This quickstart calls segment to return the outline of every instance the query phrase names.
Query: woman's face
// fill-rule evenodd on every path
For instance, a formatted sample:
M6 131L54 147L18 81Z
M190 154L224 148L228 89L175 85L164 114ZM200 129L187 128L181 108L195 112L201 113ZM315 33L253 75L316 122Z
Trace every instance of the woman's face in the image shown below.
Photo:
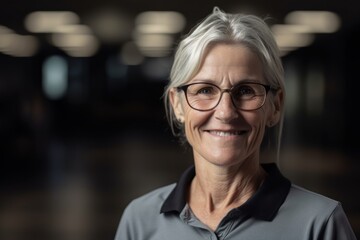
M177 118L184 123L186 137L189 143L193 148L195 161L199 161L203 160L219 166L229 166L243 163L247 159L254 159L258 160L260 150L260 146L263 138L266 125L270 123L273 124L278 121L279 109L280 104L276 102L279 97L273 96L269 92L265 104L259 109L251 111L244 111L236 109L232 102L230 94L224 93L220 102L215 109L208 111L198 111L191 108L187 103L183 92L171 91L170 98ZM262 65L260 59L248 48L240 44L231 44L219 43L208 49L198 72L188 83L203 82L207 82L215 84L223 89L228 89L235 85L244 81L256 82L265 84ZM274 103L269 102L271 97L274 99Z

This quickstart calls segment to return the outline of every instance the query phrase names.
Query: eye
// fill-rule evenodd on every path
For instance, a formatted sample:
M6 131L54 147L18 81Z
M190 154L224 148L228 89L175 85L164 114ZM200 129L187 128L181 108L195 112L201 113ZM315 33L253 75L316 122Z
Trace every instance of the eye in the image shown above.
M215 93L215 91L214 87L210 86L205 86L207 87L203 87L197 90L197 94L199 94L210 95Z
M208 84L204 84L200 83L198 84L194 84L189 86L188 91L189 94L201 96L211 96L216 95L219 91L216 87Z
M243 84L234 88L232 94L236 97L243 98L255 96L256 92L252 86L248 85L243 85Z

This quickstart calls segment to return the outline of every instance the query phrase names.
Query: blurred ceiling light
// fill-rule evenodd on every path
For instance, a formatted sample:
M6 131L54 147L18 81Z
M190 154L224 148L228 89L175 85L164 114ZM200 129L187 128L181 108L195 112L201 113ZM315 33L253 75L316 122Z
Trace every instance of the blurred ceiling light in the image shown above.
M88 26L79 24L72 24L70 25L62 25L55 28L53 32L55 33L72 34L91 34L92 32L90 28Z
M58 34L53 34L52 39L53 44L58 47L66 51L70 56L81 57L89 57L95 54L98 49L99 45L99 44L98 40L92 35L79 33L81 34L74 33L76 34L64 34L56 33Z
M3 34L7 34L15 32L14 31L7 27L2 25L0 25L0 35Z
M44 62L42 70L42 87L45 94L49 99L56 100L61 98L65 96L68 86L68 66L66 61L63 57L57 56L52 56L47 58Z
M136 26L137 31L144 33L155 33L172 34L177 33L182 31L185 26L186 21L185 18L181 13L173 11L146 11L148 12L143 12L138 15L135 20Z
M276 24L271 26L271 29L275 36L276 35L286 34L295 33L299 34L308 33L312 33L312 28L306 25L292 24Z
M138 65L142 63L144 59L144 57L139 50L137 46L134 42L128 42L124 44L121 50L121 58L123 63L127 65Z
M300 47L304 47L310 45L313 41L313 35L309 33L311 32L311 28L305 25L285 24L276 24L270 27L273 33L277 43L280 49L281 56L284 56L290 52L295 50Z
M285 19L285 23L292 24L299 24L309 26L312 30L313 33L331 33L335 32L339 29L341 25L341 21L339 16L333 12L327 11L293 11L286 15Z
M280 56L282 57L293 51L294 51L299 48L295 47L281 47L280 50Z
M274 35L275 37L275 39L281 51L282 50L287 50L290 48L294 48L305 47L311 44L314 40L314 36L310 34L298 34L291 33L287 34L282 34Z
M46 33L53 32L55 28L61 25L76 24L80 21L80 20L79 16L75 13L70 11L35 11L26 16L25 21L25 26L28 31L38 33Z
M146 56L153 57L162 57L168 55L170 52L170 47L172 46L173 42L173 38L171 35L159 34L141 34L135 37L135 41L141 53Z
M94 14L89 16L87 21L90 26L103 42L110 43L115 43L117 44L122 41L129 38L131 34L132 28L133 30L132 21L126 15L117 11L113 9L103 9L98 11Z
M93 56L96 52L97 51L97 47L91 46L87 47L75 48L68 47L70 48L63 48L63 49L69 56L74 57L89 57Z
M16 34L12 33L9 33L5 34L1 34L0 41L0 51L4 51L4 50L9 48L13 40L14 39L16 38Z
M144 35L139 35L136 37L136 41L137 45L141 48L150 48L154 47L157 48L167 48L171 46L173 42L173 37L169 35L159 34L146 34Z
M37 51L39 46L38 40L35 37L27 35L19 35L15 33L8 33L6 34L1 34L0 41L0 51L6 54L16 57L30 57L34 55Z

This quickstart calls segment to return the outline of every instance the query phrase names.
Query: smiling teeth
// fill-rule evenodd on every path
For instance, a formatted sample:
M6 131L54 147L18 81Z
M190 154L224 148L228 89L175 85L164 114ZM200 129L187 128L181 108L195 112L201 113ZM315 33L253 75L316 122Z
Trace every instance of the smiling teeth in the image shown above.
M239 135L242 133L239 131L228 132L220 131L211 131L211 133L219 136L223 137L230 136Z

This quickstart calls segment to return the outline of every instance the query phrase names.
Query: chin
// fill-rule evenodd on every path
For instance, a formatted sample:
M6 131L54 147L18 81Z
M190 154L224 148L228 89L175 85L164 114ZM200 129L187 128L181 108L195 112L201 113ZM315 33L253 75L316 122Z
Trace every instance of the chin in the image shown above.
M208 160L215 165L222 167L228 167L236 165L241 165L243 157L237 155L235 156L226 156L226 154L219 154L221 155L216 154L216 155L211 156Z

